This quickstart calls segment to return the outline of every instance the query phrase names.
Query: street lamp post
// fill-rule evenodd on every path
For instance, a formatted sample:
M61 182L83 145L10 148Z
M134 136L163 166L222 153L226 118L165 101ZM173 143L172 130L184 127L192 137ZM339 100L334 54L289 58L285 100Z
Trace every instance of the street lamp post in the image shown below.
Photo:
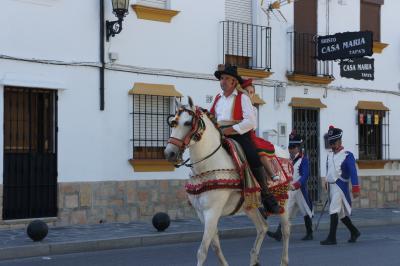
M113 12L118 19L119 20L113 21L106 21L106 40L108 43L110 36L114 37L116 35L114 34L119 34L122 30L122 22L124 17L128 14L129 0L112 0L112 4Z

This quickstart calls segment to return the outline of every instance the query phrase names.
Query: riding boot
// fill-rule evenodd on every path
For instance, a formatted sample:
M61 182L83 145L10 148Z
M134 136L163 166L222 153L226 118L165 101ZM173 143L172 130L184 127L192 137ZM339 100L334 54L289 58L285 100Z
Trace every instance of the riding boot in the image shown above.
M325 240L321 241L320 242L321 245L335 245L337 244L336 239L336 234L338 222L338 214L336 213L330 215L330 229L328 237Z
M277 242L281 241L282 237L281 224L279 224L276 231L275 232L267 231L267 235L272 238L274 238Z
M351 236L349 240L347 241L350 243L355 243L360 235L361 235L360 231L354 226L351 220L348 216L343 217L341 220L349 230L351 234Z
M258 168L254 168L253 167L252 172L255 177L261 188L261 200L266 211L275 214L279 214L280 212L280 208L275 198L271 192L269 191L266 178L267 178L267 175L265 170L263 166Z
M303 237L302 240L313 240L313 233L312 226L312 222L311 218L307 215L305 217L304 215L304 219L306 230L306 236Z

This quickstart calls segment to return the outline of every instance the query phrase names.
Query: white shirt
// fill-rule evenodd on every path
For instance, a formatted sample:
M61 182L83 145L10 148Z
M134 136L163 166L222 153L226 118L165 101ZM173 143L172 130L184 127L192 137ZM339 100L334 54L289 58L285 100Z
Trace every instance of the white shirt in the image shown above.
M242 94L241 100L243 115L243 119L239 124L233 125L233 129L241 135L251 130L256 127L256 119L255 114L253 110L253 106L250 99L246 94ZM218 101L215 107L215 111L217 122L222 121L233 121L233 116L234 100L238 93L239 92L235 89L233 93L226 98L221 92L221 97Z
M253 104L253 110L255 118L256 123L255 124L254 130L256 130L258 126L258 113L257 106L256 108Z
M342 174L341 166L344 160L346 159L347 155L344 149L343 149L337 153L335 153L331 151L328 153L327 162L327 170L326 181L330 183L334 183Z

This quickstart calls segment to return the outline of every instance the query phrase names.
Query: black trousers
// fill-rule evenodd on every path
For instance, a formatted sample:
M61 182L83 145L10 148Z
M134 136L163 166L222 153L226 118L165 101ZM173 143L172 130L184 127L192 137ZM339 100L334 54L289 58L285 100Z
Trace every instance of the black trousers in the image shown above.
M227 136L232 139L233 139L239 143L244 151L245 154L249 165L252 169L262 167L262 164L259 157L255 147L252 141L251 142L250 133L248 132L246 133L241 135L237 134L238 135L233 135Z

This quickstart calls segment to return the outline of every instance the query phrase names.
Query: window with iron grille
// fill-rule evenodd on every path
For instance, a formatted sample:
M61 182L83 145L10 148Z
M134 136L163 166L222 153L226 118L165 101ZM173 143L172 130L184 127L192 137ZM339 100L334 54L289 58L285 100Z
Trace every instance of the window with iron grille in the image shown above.
M358 109L358 115L357 119L358 123L359 159L362 160L380 160L389 159L390 156L389 151L389 111L385 110L378 110Z
M174 110L174 97L167 96L149 95L137 94L139 95L133 95L133 160L141 160L164 159L164 150L171 132L169 127L166 121L169 115L173 114Z

